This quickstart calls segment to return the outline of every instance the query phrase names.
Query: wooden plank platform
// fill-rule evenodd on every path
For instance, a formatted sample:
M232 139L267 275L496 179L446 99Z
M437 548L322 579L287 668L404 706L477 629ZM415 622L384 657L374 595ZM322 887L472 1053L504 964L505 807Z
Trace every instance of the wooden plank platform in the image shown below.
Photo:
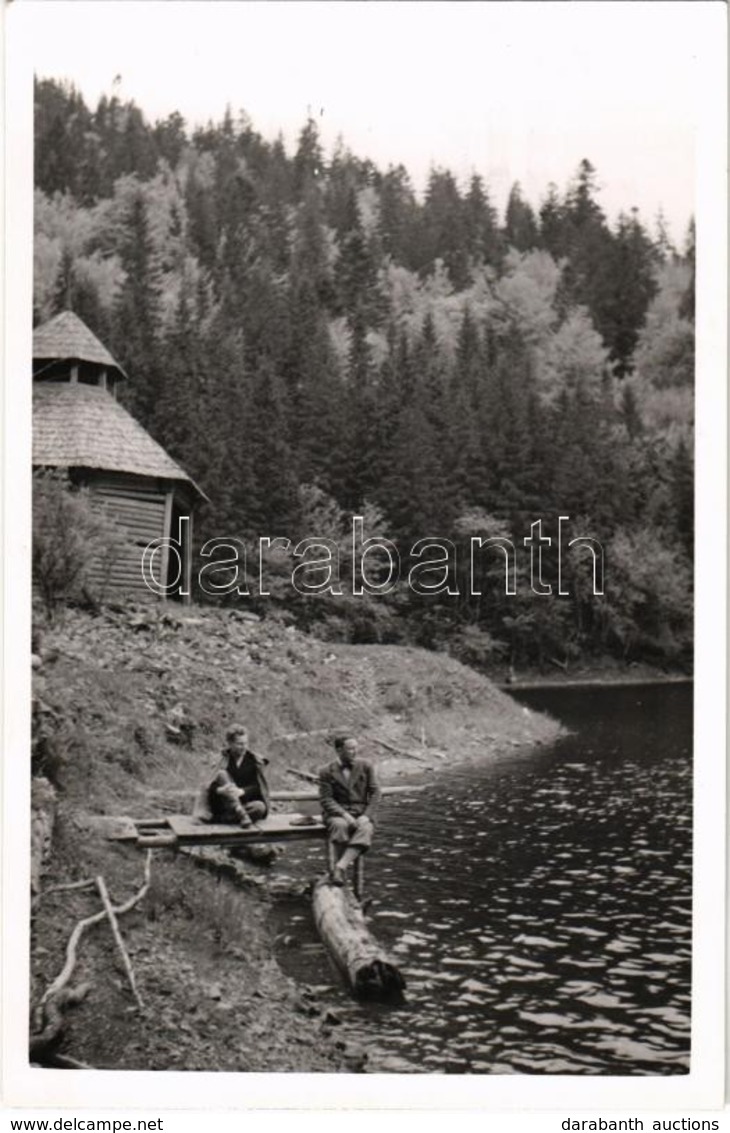
M114 818L106 835L110 840L131 842L140 846L219 845L233 846L318 839L323 840L326 836L325 826L319 818L310 819L298 813L273 814L249 827L243 828L233 824L215 824L203 821L191 815L173 815L152 819Z
M245 844L261 842L306 840L325 837L325 828L319 817L305 825L301 825L302 814L272 814L259 821L250 828L243 828L229 824L215 824L202 822L191 816L184 815L170 816L167 822L180 841L189 844L195 842L229 842L233 840L237 844Z

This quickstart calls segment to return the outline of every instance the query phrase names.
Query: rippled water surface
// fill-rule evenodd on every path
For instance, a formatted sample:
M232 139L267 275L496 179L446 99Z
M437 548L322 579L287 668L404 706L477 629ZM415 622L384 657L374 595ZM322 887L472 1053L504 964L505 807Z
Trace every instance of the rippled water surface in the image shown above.
M484 766L430 776L427 791L409 796L392 796L384 801L375 845L368 859L368 891L374 899L369 915L372 930L396 956L407 978L407 1002L399 1008L357 1005L338 987L312 924L307 900L283 905L275 913L282 939L279 960L289 973L311 984L332 986L325 994L344 1017L344 1032L367 1043L371 1071L516 1073L673 1074L686 1072L689 1065L691 945L691 685L667 685L612 689L555 689L521 695L524 704L556 714L574 732L551 747L519 753ZM286 870L311 877L321 871L322 847L287 851Z

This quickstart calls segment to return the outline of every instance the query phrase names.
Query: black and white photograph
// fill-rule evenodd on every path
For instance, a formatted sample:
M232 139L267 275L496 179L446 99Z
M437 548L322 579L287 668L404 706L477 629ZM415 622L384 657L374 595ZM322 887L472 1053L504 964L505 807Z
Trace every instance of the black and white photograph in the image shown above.
M592 1106L722 1106L725 511L724 5L703 3L104 2L17 0L6 15L15 116L7 119L6 195L25 256L10 250L5 482L19 485L9 511L5 579L18 577L5 652L12 721L6 728L5 796L16 819L12 874L12 1061L26 1104L202 1104L372 1104L435 1105L443 1089L474 1104L554 1105L559 1095Z

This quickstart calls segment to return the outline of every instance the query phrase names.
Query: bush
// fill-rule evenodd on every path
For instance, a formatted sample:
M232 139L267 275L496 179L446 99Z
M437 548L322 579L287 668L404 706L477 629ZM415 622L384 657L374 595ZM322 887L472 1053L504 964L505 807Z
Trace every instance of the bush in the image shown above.
M502 660L508 648L505 643L496 639L487 631L475 625L466 624L455 631L449 640L449 654L462 662L478 669L483 668L496 660Z
M98 601L101 596L99 584L91 581L91 566L102 567L102 578L107 575L120 547L120 541L115 526L98 504L93 502L87 488L71 488L65 473L44 470L33 474L33 530L32 577L49 619L53 620L60 606L74 602L88 603Z

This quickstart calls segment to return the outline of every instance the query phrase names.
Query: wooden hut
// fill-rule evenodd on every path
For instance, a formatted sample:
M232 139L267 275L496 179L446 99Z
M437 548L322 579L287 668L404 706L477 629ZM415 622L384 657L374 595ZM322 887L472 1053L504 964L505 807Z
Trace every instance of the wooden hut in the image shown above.
M203 494L190 478L116 399L118 386L128 377L104 346L75 314L66 310L33 331L33 467L65 469L74 484L87 486L114 524L116 554L108 565L93 564L92 571L107 590L152 593L142 574L142 553L155 540L163 540L153 562L154 577L174 596L189 600L191 589L193 510Z

